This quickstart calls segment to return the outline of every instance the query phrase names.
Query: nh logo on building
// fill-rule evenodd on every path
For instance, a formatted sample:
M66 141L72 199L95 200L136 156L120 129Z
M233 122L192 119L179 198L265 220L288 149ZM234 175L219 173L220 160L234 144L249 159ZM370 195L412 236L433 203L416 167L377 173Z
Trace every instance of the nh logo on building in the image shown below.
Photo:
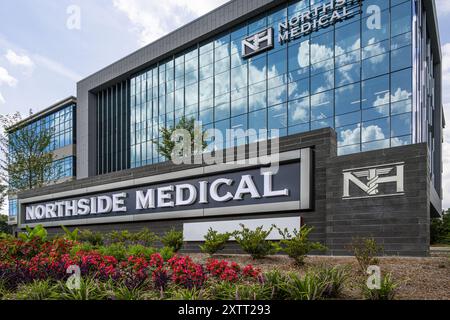
M266 50L272 49L274 45L274 32L273 28L269 28L249 37L245 38L242 42L242 54L243 58L247 58L257 54Z
M346 170L343 171L344 183L344 190L343 199L358 199L376 197L384 197L400 195L404 195L404 171L405 163L397 163L394 164L370 167ZM351 183L363 191L363 195L351 195L350 188ZM384 193L380 190L381 185L392 184L393 187L390 192Z

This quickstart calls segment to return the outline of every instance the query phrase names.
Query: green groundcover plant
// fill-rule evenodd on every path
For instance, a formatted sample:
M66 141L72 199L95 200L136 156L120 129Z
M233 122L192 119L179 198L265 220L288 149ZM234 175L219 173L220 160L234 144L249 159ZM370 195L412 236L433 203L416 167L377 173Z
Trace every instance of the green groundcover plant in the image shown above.
M172 230L161 238L166 246L158 249L141 243L155 243L157 238L146 230L138 233L121 232L103 236L90 232L66 229L63 236L50 237L44 228L29 229L20 239L5 236L0 238L0 300L209 300L309 300L338 299L342 297L349 275L349 268L321 266L307 269L301 274L294 272L283 272L277 269L265 272L252 265L242 266L235 262L210 258L200 264L190 257L177 254L174 249L180 250L183 240L178 231ZM242 230L234 233L237 242L256 259L280 250L279 244L266 240L273 229L264 231L261 227L253 231L241 225ZM282 232L286 242L280 246L295 259L303 261L304 255L316 247L307 240L310 229L305 228L288 235L286 231ZM390 274L382 279L381 289L363 288L362 293L367 300L394 299L397 286ZM206 238L211 242L206 252L211 253L221 249L232 235L218 233L211 229ZM67 270L76 266L79 271L78 286L69 286L74 280Z

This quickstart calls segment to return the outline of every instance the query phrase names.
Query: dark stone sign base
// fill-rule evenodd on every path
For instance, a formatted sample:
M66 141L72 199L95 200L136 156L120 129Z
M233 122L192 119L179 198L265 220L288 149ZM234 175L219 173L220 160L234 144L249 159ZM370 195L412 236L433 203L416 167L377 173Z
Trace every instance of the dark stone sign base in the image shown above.
M185 219L90 225L79 226L79 229L89 229L93 231L108 232L115 230L127 230L131 232L140 230L144 227L160 235L174 227L182 231L184 223L249 219L292 217L301 217L303 224L314 227L311 240L321 242L328 247L327 255L349 255L349 246L355 237L373 237L383 246L385 255L419 256L429 256L430 195L432 186L428 172L429 163L426 144L419 144L337 157L336 133L330 128L287 137L280 140L280 152L309 148L313 148L313 210L302 211L241 215L237 216L227 215L214 217ZM388 165L404 163L404 193L383 198L384 185L380 183L380 194L370 196L359 189L352 184L350 191L361 198L348 200L343 198L344 192L344 171ZM67 191L104 184L173 172L199 166L175 166L169 163L165 163L77 181L20 194L18 198L23 199L59 192ZM190 242L185 245L184 252L199 252L198 243ZM226 248L225 253L238 253L239 249L232 243ZM61 228L48 228L49 234L62 233ZM361 178L362 183L366 183L368 179ZM224 207L224 214L228 208Z

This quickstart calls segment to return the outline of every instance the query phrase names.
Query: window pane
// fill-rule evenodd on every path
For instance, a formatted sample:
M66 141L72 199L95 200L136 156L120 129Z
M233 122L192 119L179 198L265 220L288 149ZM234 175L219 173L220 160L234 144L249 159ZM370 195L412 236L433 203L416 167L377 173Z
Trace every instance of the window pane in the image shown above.
M412 78L411 69L407 69L402 71L396 72L391 74L391 102L393 103L395 102L409 99L412 95Z
M390 131L389 118L384 118L386 119L381 119L367 122L363 123L362 136L362 143L367 142L386 139L390 138Z
M305 123L310 121L310 100L308 96L307 98L296 100L289 102L288 106L289 116L289 126Z
M378 76L389 72L389 54L383 54L364 60L362 66L362 79L366 79Z
M406 68L411 67L412 63L412 50L411 46L407 46L400 49L392 51L391 54L391 71L395 71Z
M268 129L279 129L286 128L288 124L287 123L287 105L284 103L279 105L269 108L268 113Z
M330 91L312 96L311 97L311 119L314 120L329 118L334 116L333 108L334 104L334 100L333 91Z
M336 115L344 114L360 110L360 104L361 100L360 96L361 92L359 83L340 88L335 90L336 98L335 102L336 106Z
M392 36L405 33L411 31L412 18L411 13L411 4L409 0L403 4L391 8L392 33Z
M357 21L336 29L335 34L336 41L335 48L335 53L336 57L348 52L356 50L360 48L360 21Z
M399 115L391 117L392 128L391 131L391 136L394 137L408 135L412 133L412 129L411 125L412 117L411 113L407 113L405 114Z
M388 75L367 80L362 82L362 105L363 109L381 106L382 105L389 104L390 100L389 77Z
M356 124L354 125L338 128L336 129L338 142L338 146L344 146L353 145L361 143L361 126L360 124Z

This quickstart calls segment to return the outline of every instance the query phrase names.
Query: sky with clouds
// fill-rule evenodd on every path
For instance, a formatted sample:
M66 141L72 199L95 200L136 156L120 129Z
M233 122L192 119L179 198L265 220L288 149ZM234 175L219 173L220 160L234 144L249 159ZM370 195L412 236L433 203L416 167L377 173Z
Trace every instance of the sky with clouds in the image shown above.
M41 0L1 0L0 5L0 113L5 114L19 111L25 114L30 108L36 111L46 108L56 102L76 93L76 82L215 8L227 2L227 0ZM444 190L445 194L444 207L450 208L450 90L446 90L450 85L450 26L450 0L436 0L438 10L443 59L444 103L448 126L445 132L444 168Z

